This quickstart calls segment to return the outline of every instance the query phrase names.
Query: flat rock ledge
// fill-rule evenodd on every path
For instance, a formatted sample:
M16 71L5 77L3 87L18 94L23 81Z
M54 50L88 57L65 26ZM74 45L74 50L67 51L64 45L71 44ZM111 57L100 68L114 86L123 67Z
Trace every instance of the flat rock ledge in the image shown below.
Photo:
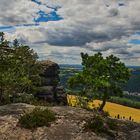
M104 134L98 135L92 132L84 132L83 130L83 126L85 122L84 120L88 118L92 117L93 113L80 108L76 108L72 107L64 106L49 107L50 110L54 111L57 115L57 119L56 121L52 123L50 127L40 127L35 130L30 130L19 127L17 124L19 118L25 111L29 111L36 107L35 106L22 103L19 103L15 104L11 104L3 106L0 106L0 140L115 140L113 139L120 140L126 140L124 139L131 140L140 140L140 124L135 123L127 121L118 121L121 125L121 129L120 129L116 138L113 138L109 136Z

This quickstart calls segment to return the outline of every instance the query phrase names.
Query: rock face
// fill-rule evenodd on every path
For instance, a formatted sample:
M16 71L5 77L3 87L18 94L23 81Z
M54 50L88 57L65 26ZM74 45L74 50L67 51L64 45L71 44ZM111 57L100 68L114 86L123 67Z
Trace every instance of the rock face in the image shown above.
M66 97L65 92L63 87L59 85L59 80L60 82L59 75L59 69L60 69L58 64L54 62L47 60L45 60L40 62L42 66L43 70L43 73L40 74L41 78L41 87L39 87L39 92L37 93L37 97L42 98L48 101L52 102L56 101L54 102L65 104L66 102Z
M42 80L42 85L44 86L48 86L52 85L52 86L56 85L59 80L59 69L60 69L58 64L54 62L47 60L42 61L40 62L43 68L43 73L41 74Z
M93 132L85 132L82 127L85 122L85 119L90 118L92 117L93 113L83 109L64 106L49 107L49 109L55 112L57 116L57 120L56 121L52 123L50 127L40 127L32 131L27 129L21 128L17 123L19 118L23 113L23 112L28 110L32 110L35 106L30 105L21 103L17 103L19 104L14 104L2 106L0 106L0 140L140 140L140 124L134 123L133 122L116 120L119 124L120 128L118 130L117 135L115 138L110 136L106 134L102 134L98 135Z

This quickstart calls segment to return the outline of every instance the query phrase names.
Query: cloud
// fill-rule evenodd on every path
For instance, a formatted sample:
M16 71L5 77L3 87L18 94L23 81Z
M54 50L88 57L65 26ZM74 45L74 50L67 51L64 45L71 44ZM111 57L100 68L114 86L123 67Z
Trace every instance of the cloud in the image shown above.
M39 11L42 11L43 15L46 15L45 20L43 19L39 20L39 26L29 26L27 27L23 26L13 27L17 29L10 32L9 33L9 29L6 35L8 39L18 38L22 42L31 45L32 47L36 46L36 50L40 51L40 47L44 49L46 47L51 54L47 54L58 58L60 59L56 61L61 61L60 57L61 58L66 58L66 55L68 60L74 60L71 62L80 63L80 57L75 57L83 50L89 53L94 53L98 51L102 52L106 55L112 53L122 58L127 58L128 60L135 57L138 58L140 47L135 47L135 43L128 43L133 39L137 39L139 35L134 33L140 32L140 19L139 15L140 1L138 0L114 0L116 1L108 0L46 0L38 0L37 3L30 0L8 0L10 1L0 0L0 25L4 25L31 24L35 23L35 19L39 19L40 17ZM48 16L51 12L55 12L54 19L57 15L64 19L58 21L58 18L54 21L47 20ZM77 49L76 54L73 55L74 49L69 53L58 51L61 50L71 50L72 47ZM140 64L139 58L135 60L134 64ZM53 48L57 49L54 53ZM130 61L125 60L126 64ZM6 7L5 11L2 7Z
M39 47L37 44L32 46L32 47L34 50L39 52L38 54L40 57L40 59L49 59L59 63L60 64L79 64L81 63L80 52L90 53L92 53L85 48L77 47L70 47L64 46L61 48L58 46L52 46L48 44L44 43Z
M5 1L7 0L1 0L0 3L0 25L12 25L23 24L30 23L28 24L34 23L33 19L38 16L37 12L41 10L42 10L46 13L50 13L52 10L52 9L47 7L44 5L39 5L34 2L30 0L11 0Z

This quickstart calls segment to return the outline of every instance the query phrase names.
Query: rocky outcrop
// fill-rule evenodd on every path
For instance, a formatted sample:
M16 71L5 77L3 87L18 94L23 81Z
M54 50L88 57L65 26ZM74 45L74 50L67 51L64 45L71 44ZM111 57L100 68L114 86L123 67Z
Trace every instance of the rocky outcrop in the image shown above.
M60 69L58 64L54 62L47 60L42 61L40 62L43 68L43 73L41 74L42 80L42 85L45 86L52 86L57 85L57 84L59 81L59 69Z
M56 121L52 123L50 127L40 127L34 130L30 130L22 128L18 125L18 121L19 117L26 111L31 110L36 106L20 103L17 104L14 104L2 106L0 106L0 140L140 140L140 124L132 122L116 120L119 125L119 129L115 133L117 134L115 138L110 136L106 134L98 134L98 135L93 132L87 132L83 130L83 126L87 118L91 118L93 114L93 112L88 111L84 109L65 106L61 106L51 107L48 108L56 113L57 120Z
M45 60L40 62L42 66L43 70L44 71L40 74L41 78L41 86L39 88L38 92L36 96L40 98L42 98L50 102L55 102L59 103L66 104L66 97L65 92L63 87L61 86L60 85L59 80L60 82L59 75L59 69L60 69L58 64L54 62L47 60Z

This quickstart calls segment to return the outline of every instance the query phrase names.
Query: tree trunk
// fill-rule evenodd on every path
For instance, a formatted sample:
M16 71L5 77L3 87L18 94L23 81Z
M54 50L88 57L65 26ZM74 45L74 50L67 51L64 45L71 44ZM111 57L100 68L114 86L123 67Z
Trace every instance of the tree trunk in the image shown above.
M101 105L99 109L99 111L102 111L106 103L106 97L104 97Z

